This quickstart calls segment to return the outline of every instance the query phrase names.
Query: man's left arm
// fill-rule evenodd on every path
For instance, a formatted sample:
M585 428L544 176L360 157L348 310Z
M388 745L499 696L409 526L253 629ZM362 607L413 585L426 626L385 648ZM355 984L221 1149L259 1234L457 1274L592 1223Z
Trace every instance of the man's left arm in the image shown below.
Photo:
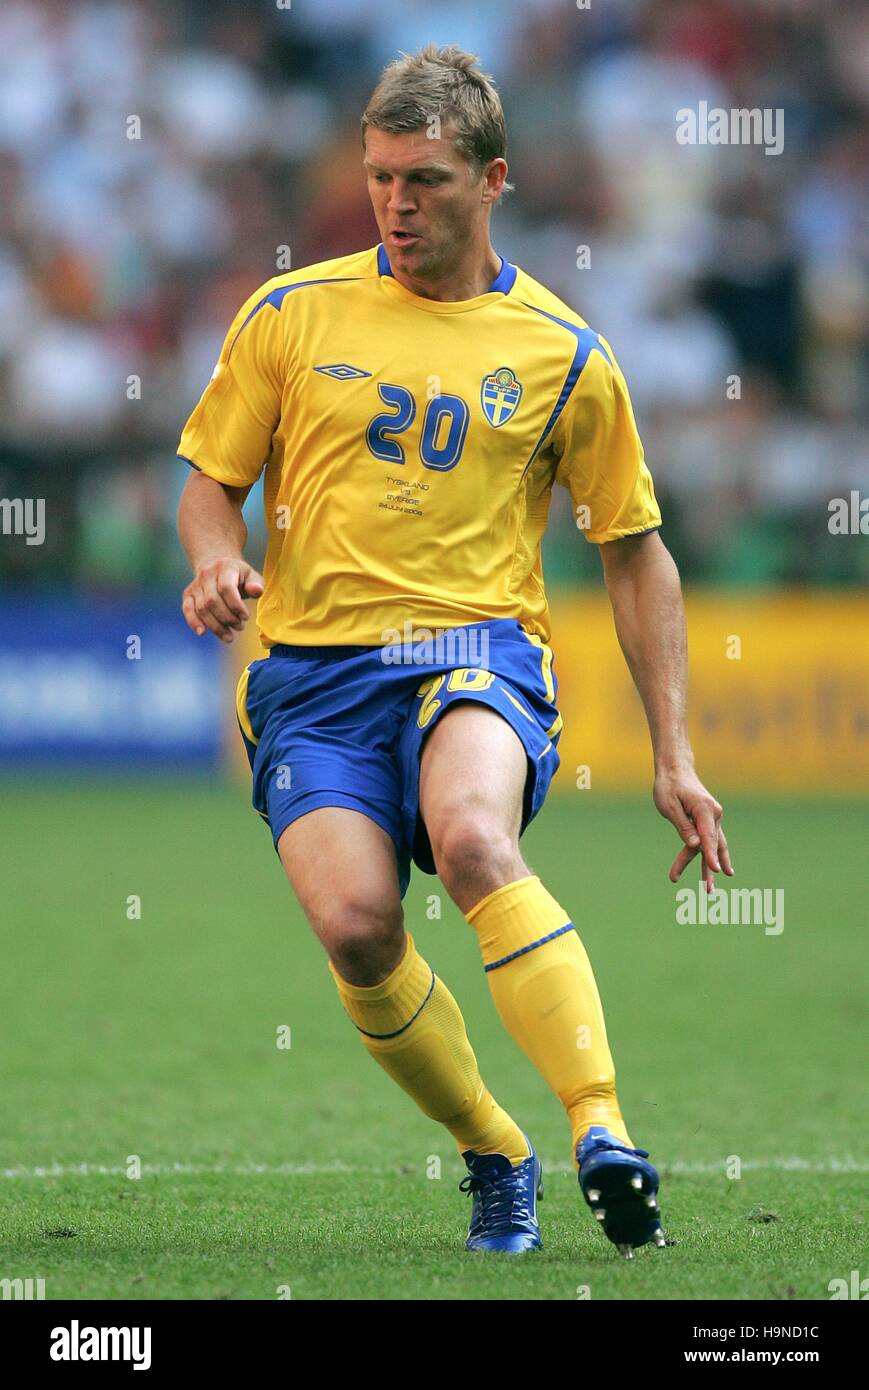
M698 852L702 855L703 880L709 893L713 888L713 874L722 870L728 875L734 874L721 821L723 808L697 777L687 727L687 644L684 608L677 567L656 530L647 534L616 539L600 545L605 580L612 605L618 639L646 712L653 747L655 774L653 798L658 811L675 826L684 843L671 868L669 877L674 883Z

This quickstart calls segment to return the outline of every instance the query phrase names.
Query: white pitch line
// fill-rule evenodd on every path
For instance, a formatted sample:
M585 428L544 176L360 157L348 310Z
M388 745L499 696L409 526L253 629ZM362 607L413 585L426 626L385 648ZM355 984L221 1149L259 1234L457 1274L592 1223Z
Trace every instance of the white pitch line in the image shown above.
M330 1163L256 1163L240 1164L142 1163L141 1176L273 1176L302 1177L335 1174L401 1175L406 1166L350 1165L335 1160ZM795 1156L764 1159L746 1159L741 1162L741 1172L767 1171L800 1172L816 1175L838 1175L869 1173L869 1164L847 1157L813 1161ZM23 1165L0 1169L0 1179L47 1179L59 1177L127 1176L127 1166L83 1162L76 1164L54 1164L30 1167ZM661 1160L658 1167L666 1177L689 1175L727 1176L724 1160L702 1162L678 1160L669 1162ZM574 1175L574 1165L568 1162L543 1160L544 1173Z

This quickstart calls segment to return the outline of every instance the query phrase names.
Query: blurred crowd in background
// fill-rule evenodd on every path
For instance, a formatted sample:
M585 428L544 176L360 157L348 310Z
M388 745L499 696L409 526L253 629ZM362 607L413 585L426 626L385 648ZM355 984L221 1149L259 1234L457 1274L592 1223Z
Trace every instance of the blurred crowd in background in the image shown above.
M610 341L626 375L665 518L664 535L687 581L735 584L852 584L869 577L869 545L827 530L829 499L869 488L866 435L869 364L869 9L814 0L595 0L585 9L570 0L377 0L244 0L92 0L4 0L0 12L0 497L45 496L49 512L44 546L0 545L0 582L122 592L185 582L186 567L174 534L174 510L187 470L173 458L180 430L211 374L227 326L245 298L290 261L293 268L374 245L378 239L362 172L358 116L388 59L432 41L469 47L499 84L508 124L511 193L494 215L493 242L501 253L547 284ZM676 138L676 112L703 102L714 108L762 107L784 111L784 149L774 156L759 145L681 145ZM599 567L573 525L568 495L557 488L544 564L549 581L584 581Z

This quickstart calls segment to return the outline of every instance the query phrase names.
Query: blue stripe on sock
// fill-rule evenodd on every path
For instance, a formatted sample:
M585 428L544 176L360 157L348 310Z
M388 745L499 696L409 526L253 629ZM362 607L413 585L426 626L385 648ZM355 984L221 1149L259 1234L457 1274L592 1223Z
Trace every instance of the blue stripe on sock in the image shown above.
M540 939L494 962L484 966L484 971L487 973L498 968L554 939L568 931L575 929L573 923L569 922L563 926Z
M421 1012L433 992L435 981L435 975L432 970L432 978L430 987L426 996L417 1010L406 1024L394 1032L383 1035L374 1034L366 1031L354 1023L357 1030L365 1036L380 1040L387 1040L398 1036L409 1028Z

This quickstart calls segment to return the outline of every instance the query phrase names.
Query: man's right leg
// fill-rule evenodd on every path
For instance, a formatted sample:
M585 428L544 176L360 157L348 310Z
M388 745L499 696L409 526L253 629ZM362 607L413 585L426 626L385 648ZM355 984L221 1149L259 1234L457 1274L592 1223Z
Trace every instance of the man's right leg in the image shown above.
M526 1158L529 1149L521 1130L484 1087L457 1002L417 951L404 926L394 845L384 830L367 816L347 808L327 807L308 812L291 823L279 838L278 851L293 890L324 949L343 1004L369 1053L429 1117L446 1125L461 1152L506 1155L514 1165Z

